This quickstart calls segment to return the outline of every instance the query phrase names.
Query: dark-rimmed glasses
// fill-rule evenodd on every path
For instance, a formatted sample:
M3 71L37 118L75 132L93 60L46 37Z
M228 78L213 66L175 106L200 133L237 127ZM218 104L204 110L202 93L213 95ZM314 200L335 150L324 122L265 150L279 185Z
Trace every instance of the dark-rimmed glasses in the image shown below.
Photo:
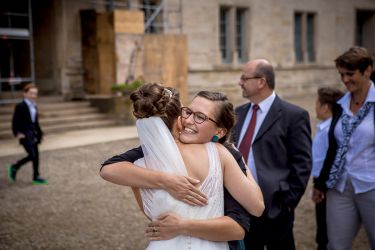
M253 79L258 79L263 78L259 76L247 77L243 75L241 75L240 79L241 81L245 81Z
M181 116L186 119L190 117L193 113L193 118L196 123L199 124L200 124L206 121L207 120L209 120L217 124L217 122L203 113L201 112L194 112L190 109L187 107L182 107L181 110Z

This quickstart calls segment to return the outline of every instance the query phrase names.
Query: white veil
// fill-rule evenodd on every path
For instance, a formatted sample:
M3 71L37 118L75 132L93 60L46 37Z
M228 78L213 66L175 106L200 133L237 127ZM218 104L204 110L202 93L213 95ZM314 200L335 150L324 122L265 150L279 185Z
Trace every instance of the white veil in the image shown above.
M145 167L149 169L182 175L187 175L186 169L180 153L171 132L160 117L148 117L150 118L137 119L136 124L138 134L144 155ZM142 198L145 212L153 219L161 213L175 210L176 200L165 191L156 189L141 189Z
M145 162L148 169L149 168L155 170L183 175L186 175L186 169L174 139L170 131L163 121L160 117L148 117L150 118L137 119L136 123L138 134L144 155Z

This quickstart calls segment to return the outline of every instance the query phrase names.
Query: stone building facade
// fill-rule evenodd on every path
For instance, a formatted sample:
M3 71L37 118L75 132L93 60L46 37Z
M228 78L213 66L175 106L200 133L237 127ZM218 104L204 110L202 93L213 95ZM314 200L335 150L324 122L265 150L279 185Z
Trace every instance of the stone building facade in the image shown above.
M327 0L290 0L286 1L270 0L209 0L203 1L193 0L191 1L182 1L182 32L188 36L189 64L188 84L191 93L203 88L217 90L223 90L231 96L234 101L241 101L240 92L237 85L239 79L242 63L248 59L263 58L270 60L276 69L276 87L279 95L291 95L309 92L315 93L316 88L321 85L334 85L340 83L333 61L339 54L355 44L365 46L375 54L375 2L370 0L345 0L341 1ZM242 42L236 41L239 32L242 36ZM228 54L227 58L223 57L224 45ZM227 44L219 40L224 36Z
M161 24L149 32L165 34L184 34L187 38L188 72L186 82L190 98L198 91L203 89L223 91L227 93L235 104L244 101L237 85L243 64L248 60L258 58L267 58L276 68L276 91L283 96L305 93L315 93L317 86L339 84L340 80L335 70L333 62L335 57L353 45L363 45L375 54L375 1L371 0L235 0L149 0L111 1L59 0L31 1L23 0L31 5L35 74L35 80L38 84L42 93L63 95L68 99L80 98L85 95L83 86L82 45L82 33L80 21L80 9L94 9L99 12L109 11L109 7L147 10L139 4L154 4L154 11L162 4L160 14L154 19ZM143 76L148 82L153 80Z

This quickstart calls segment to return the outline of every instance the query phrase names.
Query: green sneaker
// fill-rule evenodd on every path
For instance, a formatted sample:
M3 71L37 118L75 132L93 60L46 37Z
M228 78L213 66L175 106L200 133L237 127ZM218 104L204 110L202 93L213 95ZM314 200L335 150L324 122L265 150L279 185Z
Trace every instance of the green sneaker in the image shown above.
M48 181L40 177L35 177L37 178L34 178L32 183L35 185L47 185L48 183Z
M8 177L8 181L11 183L15 182L16 178L16 176L17 170L15 169L14 168L12 165L8 165L7 171Z

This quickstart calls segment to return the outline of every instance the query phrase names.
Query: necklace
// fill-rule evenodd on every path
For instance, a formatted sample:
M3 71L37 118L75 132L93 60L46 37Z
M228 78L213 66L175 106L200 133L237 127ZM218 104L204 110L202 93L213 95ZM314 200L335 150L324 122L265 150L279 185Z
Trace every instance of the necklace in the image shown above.
M360 101L356 101L352 95L351 97L351 101L350 99L351 104L356 105L360 105L361 106L364 102L365 100Z
M365 102L368 91L371 85L371 82L369 82L369 83L363 90L365 91L361 91L357 93L358 98L354 98L354 93L351 93L351 97L350 102L352 105L362 106L364 103ZM362 97L364 93L364 98L360 97L362 94ZM359 99L362 99L360 102Z
M364 101L355 101L352 97L351 102L351 104L356 105L362 105Z

